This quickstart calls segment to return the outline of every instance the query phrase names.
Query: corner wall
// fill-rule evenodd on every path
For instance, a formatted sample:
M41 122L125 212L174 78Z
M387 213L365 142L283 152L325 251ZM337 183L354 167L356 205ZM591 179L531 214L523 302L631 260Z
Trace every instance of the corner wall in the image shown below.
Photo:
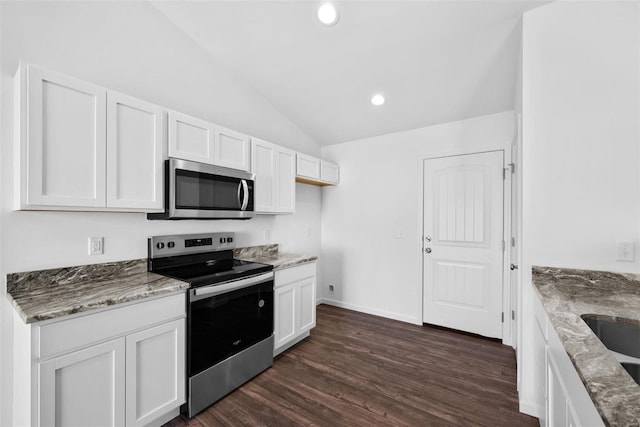
M321 295L326 303L416 324L422 324L422 259L421 176L422 158L509 148L513 137L513 112L509 111L487 116L323 147L321 156L340 165L340 186L323 188L322 217L322 284ZM327 291L330 284L336 286L333 295Z
M520 395L521 407L532 412L542 410L536 403L541 386L535 382L532 341L535 324L530 301L537 296L531 285L531 266L535 265L635 273L640 272L640 103L640 15L638 2L581 2L559 1L524 14L523 45L523 233L522 285L523 321L522 327L523 383ZM633 241L636 249L635 261L631 262L616 261L616 241Z

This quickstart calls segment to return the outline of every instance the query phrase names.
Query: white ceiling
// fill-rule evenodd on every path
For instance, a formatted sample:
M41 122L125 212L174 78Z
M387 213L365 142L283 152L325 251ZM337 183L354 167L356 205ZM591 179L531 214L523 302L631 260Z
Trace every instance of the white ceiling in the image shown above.
M549 2L512 0L494 1L336 1L340 15L338 25L324 28L315 18L318 1L164 1L151 3L222 64L269 100L273 105L319 144L326 145L513 109L520 41L520 19L523 12ZM388 101L381 107L373 107L368 100L376 92L382 92Z

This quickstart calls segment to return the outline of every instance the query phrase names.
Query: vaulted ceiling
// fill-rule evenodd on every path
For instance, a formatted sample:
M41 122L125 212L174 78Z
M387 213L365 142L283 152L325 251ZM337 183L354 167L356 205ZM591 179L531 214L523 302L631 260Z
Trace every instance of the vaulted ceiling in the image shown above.
M327 28L316 20L316 11L321 1L165 1L151 3L218 61L256 90L322 146L513 109L520 44L520 25L523 12L549 2L545 1L454 1L336 1L340 17L336 25ZM370 104L370 97L379 91L388 100L384 106L375 107Z

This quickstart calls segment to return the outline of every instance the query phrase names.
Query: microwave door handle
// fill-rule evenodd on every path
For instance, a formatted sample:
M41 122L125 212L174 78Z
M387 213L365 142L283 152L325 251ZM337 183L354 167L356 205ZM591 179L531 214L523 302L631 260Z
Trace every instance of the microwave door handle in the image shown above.
M244 196L243 201L241 206L241 210L244 211L246 210L249 200L249 193L247 181L244 179L242 179L241 182L242 187L244 192Z
M237 198L238 206L242 206L241 192L243 187L242 185L242 181L241 180L238 184L237 193Z

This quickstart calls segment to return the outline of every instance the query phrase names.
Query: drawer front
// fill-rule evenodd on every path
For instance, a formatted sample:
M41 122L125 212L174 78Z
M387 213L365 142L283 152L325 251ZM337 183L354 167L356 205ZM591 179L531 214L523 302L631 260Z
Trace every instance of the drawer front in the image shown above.
M71 350L81 348L90 344L125 335L130 332L186 315L185 293L147 300L117 308L44 325L39 327L40 345L36 352L36 356L42 359L67 352Z
M292 283L300 281L306 278L313 277L316 275L316 262L312 262L275 271L275 288L286 285Z

